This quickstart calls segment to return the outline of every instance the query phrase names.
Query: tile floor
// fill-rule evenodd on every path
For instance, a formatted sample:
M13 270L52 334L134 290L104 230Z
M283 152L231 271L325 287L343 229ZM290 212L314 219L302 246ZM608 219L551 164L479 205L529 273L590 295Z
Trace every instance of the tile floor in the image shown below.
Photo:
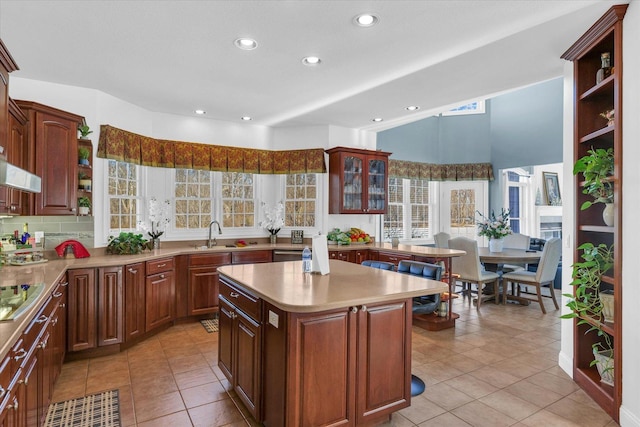
M618 425L588 397L557 365L560 331L559 311L551 310L552 302L547 300L548 314L543 315L537 303L529 306L483 304L479 312L466 301L457 298L454 310L461 315L455 328L431 333L414 326L413 341L412 371L426 382L427 388L423 394L413 398L411 406L394 414L391 421L383 424L398 426L577 426L612 427ZM156 426L256 426L256 422L247 418L234 402L234 391L228 392L228 383L217 366L217 333L208 334L199 322L175 326L118 355L67 363L55 387L54 400L58 401L116 388L120 389L122 425L143 427Z

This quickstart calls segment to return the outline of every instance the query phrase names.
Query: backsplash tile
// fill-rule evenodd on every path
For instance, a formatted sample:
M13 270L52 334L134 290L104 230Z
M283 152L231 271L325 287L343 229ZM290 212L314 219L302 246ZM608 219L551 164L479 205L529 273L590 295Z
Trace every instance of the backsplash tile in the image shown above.
M71 239L79 241L87 248L93 248L94 240L94 218L91 216L15 216L15 217L0 219L0 236L13 235L15 229L22 235L24 223L28 223L28 231L32 236L37 231L43 231L45 234L45 250L51 250L64 241Z

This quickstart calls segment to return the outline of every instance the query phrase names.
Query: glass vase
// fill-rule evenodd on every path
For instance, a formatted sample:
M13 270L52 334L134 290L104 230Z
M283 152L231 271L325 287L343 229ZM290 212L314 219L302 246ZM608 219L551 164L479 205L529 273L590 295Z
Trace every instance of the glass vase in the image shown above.
M272 244L276 244L277 240L277 235L275 234L271 234L270 237L270 243Z

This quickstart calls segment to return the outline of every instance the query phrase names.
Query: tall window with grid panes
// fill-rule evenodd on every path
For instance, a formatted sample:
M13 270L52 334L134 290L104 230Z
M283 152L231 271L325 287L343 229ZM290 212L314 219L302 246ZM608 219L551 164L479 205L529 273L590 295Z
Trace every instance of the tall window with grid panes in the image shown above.
M394 237L409 239L426 239L431 235L430 226L431 221L430 184L428 180L394 178L390 178L388 188L388 212L384 215L382 236L387 241Z
M140 219L138 215L140 200L138 176L139 171L139 167L134 164L112 160L108 160L108 194L109 216L109 234L116 234L122 231L131 231L136 229L138 219Z
M307 174L291 174L286 176L285 181L285 199L284 203L285 215L285 227L316 227L317 207L316 199L317 197L317 174L309 173Z
M175 231L206 228L212 219L212 172L189 169L175 169L175 178L174 194L175 202Z
M222 227L253 227L255 222L255 190L254 175L246 173L226 172L222 174L221 192L222 196L221 200L222 206Z

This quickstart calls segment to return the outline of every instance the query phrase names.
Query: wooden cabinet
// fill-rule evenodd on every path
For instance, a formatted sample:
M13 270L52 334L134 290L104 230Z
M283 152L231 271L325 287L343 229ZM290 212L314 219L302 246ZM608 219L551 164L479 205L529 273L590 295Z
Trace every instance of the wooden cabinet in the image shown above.
M220 283L219 350L219 367L234 388L238 396L245 406L256 420L261 420L261 409L262 371L261 367L262 349L262 328L260 323L261 301L251 294L235 286L229 281L221 279Z
M393 263L397 269L398 263L402 260L413 260L413 255L397 253L393 252L378 251L371 254L371 259L374 259L378 261L387 262Z
M39 176L42 180L42 192L29 196L35 201L30 208L32 215L77 215L77 163L78 156L77 147L77 125L82 122L83 118L77 115L30 101L16 101L17 104L28 117L27 136L29 152L28 156L30 164L27 169Z
M231 253L218 253L214 254L189 255L188 268L188 292L187 315L197 315L211 313L218 311L219 277L217 270L218 267L231 264L232 260Z
M27 122L27 118L13 100L9 98L9 111L8 134L5 147L5 153L8 162L16 166L23 168L27 168L26 155L26 141L25 126ZM26 194L19 190L11 188L0 186L0 214L21 215L28 213L26 210Z
M145 330L148 331L165 324L172 322L176 316L175 299L176 301L174 262L173 258L164 258L146 262L145 301L146 315Z
M141 262L133 264L126 265L124 269L124 302L125 306L124 319L124 338L125 342L132 340L144 334L146 321L145 314L145 264Z
M18 67L4 44L0 39L0 146L4 148L4 149L0 149L0 156L4 156L3 152L6 148L4 145L8 135L8 119L9 115L8 111L9 105L9 73L16 71Z
M232 264L248 264L259 263L272 262L273 258L273 250L252 250L250 251L239 251L231 253L232 260Z
M356 252L344 250L346 251L329 251L329 258L332 259L340 260L348 262L355 262L355 253Z
M77 269L68 271L69 282L68 301L68 351L81 351L123 342L123 293L122 266L117 267L106 267L95 269Z
M588 318L574 321L574 362L573 379L617 422L622 396L622 276L622 115L622 85L623 81L622 36L622 23L628 5L624 4L611 7L562 57L574 63L574 162L585 155L590 148L601 149L612 148L614 153L614 173L611 178L614 188L614 226L605 226L602 217L602 205L597 204L585 210L579 209L589 196L582 193L583 187L582 174L574 178L576 232L574 262L581 262L582 251L576 248L585 243L602 244L613 247L614 266L602 279L599 291L612 290L614 297L614 323L604 322L603 331L613 342L614 368L613 386L602 383L595 366L590 366L594 359L592 345L603 340L595 331L588 332L592 325L600 324L599 320ZM602 65L601 55L608 53L612 68L596 77ZM600 114L611 110L615 110L615 117L609 122Z
M266 425L296 426L301 425L364 425L377 421L410 404L410 327L411 306L406 300L346 308L318 313L287 313L265 302L264 403L264 416L262 422ZM266 322L267 319L282 319L277 322ZM388 349L380 353L379 348Z
M342 147L336 147L325 151L329 154L329 214L383 214L387 211L388 169L388 158L391 153Z

